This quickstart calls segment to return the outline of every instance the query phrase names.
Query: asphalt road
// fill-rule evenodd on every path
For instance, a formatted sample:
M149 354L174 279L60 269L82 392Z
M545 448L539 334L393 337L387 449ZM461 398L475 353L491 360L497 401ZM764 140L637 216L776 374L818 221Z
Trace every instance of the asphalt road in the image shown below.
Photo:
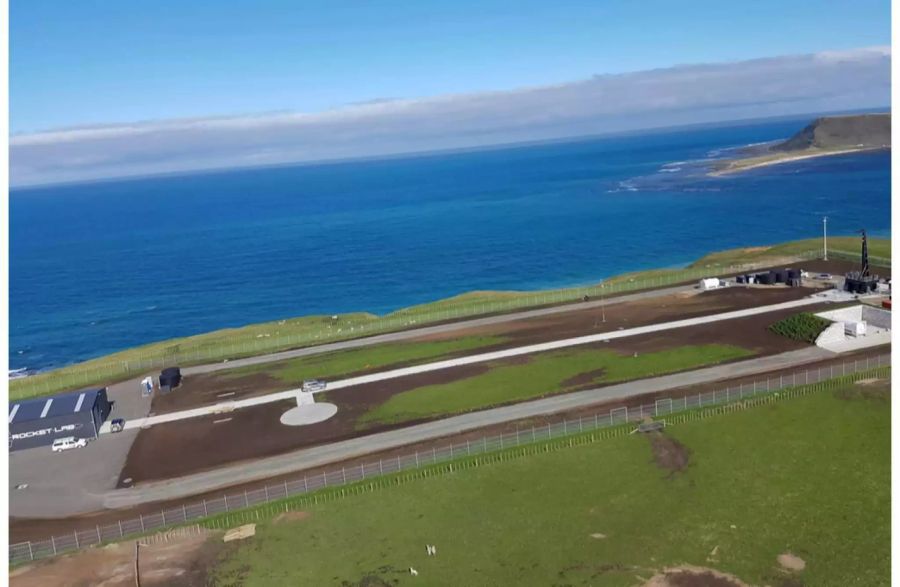
M107 508L119 508L157 501L181 498L238 484L290 473L414 443L496 424L585 407L596 403L761 373L816 362L837 355L816 347L692 371L577 392L453 417L414 426L292 452L282 455L246 462L186 476L107 492L102 497L102 505ZM96 509L96 499L92 499L79 509L72 499L73 513Z

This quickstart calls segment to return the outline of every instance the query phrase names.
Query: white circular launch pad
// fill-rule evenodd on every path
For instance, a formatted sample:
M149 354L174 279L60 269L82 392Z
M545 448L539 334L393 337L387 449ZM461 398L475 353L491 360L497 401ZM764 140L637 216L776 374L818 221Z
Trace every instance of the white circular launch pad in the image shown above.
M311 404L300 405L289 410L280 416L280 421L283 425L292 426L300 426L318 423L327 420L336 414L338 410L336 405L329 403L315 403Z

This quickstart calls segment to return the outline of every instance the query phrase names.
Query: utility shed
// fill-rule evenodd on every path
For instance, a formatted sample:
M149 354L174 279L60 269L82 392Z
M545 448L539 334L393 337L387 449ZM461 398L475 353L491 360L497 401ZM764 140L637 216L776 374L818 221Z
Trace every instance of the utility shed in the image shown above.
M722 282L717 278L706 278L700 280L699 285L700 289L706 291L720 288L722 286Z
M106 388L83 390L57 395L13 402L9 403L9 450L17 450L51 445L55 439L69 437L95 439L102 424L110 413L111 406L108 400Z

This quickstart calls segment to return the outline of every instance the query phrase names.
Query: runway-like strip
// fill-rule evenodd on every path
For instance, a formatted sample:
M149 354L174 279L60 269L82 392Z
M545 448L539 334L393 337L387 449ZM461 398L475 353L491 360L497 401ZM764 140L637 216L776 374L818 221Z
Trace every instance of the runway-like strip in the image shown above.
M821 299L805 298L799 300L675 321L536 344L462 357L355 377L328 383L328 390L338 389L478 363L611 340L746 317L821 303ZM229 412L233 410L296 398L300 390L293 389L249 398L186 410L131 420L124 425L127 429L144 427L214 414Z
M606 401L617 400L727 379L733 379L808 364L837 356L816 346L800 350L697 370L577 392L452 417L409 427L365 436L220 468L177 478L143 484L131 488L111 491L102 496L103 508L123 508L151 502L181 498L244 483L291 473L471 430L522 419L576 409Z

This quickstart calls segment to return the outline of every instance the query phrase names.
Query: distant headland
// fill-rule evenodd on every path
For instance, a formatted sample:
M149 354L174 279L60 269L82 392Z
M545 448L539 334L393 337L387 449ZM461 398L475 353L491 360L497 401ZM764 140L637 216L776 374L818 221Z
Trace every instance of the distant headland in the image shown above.
M817 119L790 138L781 142L742 149L740 157L719 163L708 175L719 176L782 163L818 157L891 148L891 113L886 113L866 114L822 117Z

